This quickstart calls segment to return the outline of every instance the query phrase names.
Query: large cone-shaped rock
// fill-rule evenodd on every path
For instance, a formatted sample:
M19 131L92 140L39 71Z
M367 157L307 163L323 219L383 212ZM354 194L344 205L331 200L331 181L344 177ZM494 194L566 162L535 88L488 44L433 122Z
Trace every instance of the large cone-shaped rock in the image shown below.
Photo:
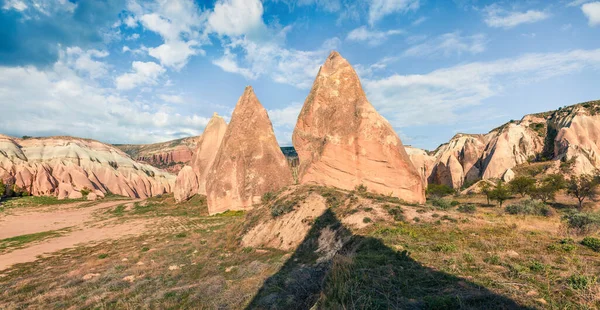
M267 112L257 99L251 87L247 87L238 101L213 165L206 179L206 187L209 213L213 214L231 210L249 209L254 204L260 202L262 195L267 192L276 191L293 183L293 178L286 160L277 143Z
M227 129L227 125L226 121L215 113L206 127L200 139L195 153L192 159L192 167L198 178L198 193L206 196L206 178L214 162Z
M205 128L202 136L198 139L197 147L193 155L191 162L191 167L187 166L179 172L175 185L174 192L176 201L179 202L187 200L191 197L196 194L206 195L206 178L214 161L227 128L227 124L223 118L214 113L213 116Z
M174 197L177 202L181 202L188 199L197 193L198 189L198 179L191 166L184 166L177 176L175 183L174 190Z
M344 189L353 189L358 185L363 184L371 191L398 197L406 201L421 203L425 201L423 183L421 177L411 162L399 138L391 126L374 108L367 99L356 73L349 63L336 52L332 52L319 72L301 111L293 135L293 143L300 159L299 182L333 186Z

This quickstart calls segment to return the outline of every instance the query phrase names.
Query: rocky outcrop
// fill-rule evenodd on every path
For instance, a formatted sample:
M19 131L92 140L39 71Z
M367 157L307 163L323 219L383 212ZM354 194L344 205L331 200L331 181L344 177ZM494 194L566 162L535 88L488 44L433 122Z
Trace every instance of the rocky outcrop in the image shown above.
M176 174L186 165L190 165L192 160L194 151L200 137L189 137L170 141L151 144L117 144L115 146L129 155L136 160L170 172Z
M184 201L196 194L206 195L206 178L212 166L218 151L227 128L227 124L223 118L214 113L213 116L205 128L203 133L198 141L197 146L189 166L187 166L179 172L175 186L174 192L176 201L179 202Z
M435 156L431 155L426 151L421 149L409 146L405 146L405 150L409 157L419 174L425 186L427 186L429 176L430 176L435 163Z
M176 179L173 192L174 192L174 197L177 202L185 201L197 193L198 189L198 178L191 166L185 166L179 173Z
M484 135L473 135L459 134L452 138L449 143L443 144L434 152L435 162L428 178L431 183L445 184L459 189L465 183L470 183L478 179L500 179L508 181L515 176L514 167L533 161L548 160L566 162L565 168L560 172L570 174L594 174L600 167L600 100L578 104L549 112L527 115L519 121L512 121L497 128Z
M293 143L300 160L298 179L301 184L317 184L336 187L350 190L362 184L372 191L401 198L406 201L421 203L425 200L423 183L419 174L411 162L400 140L389 123L377 112L367 99L356 73L349 63L336 52L332 52L320 70L301 111L293 135Z
M206 188L209 213L213 214L231 210L251 209L254 204L260 202L262 195L268 192L273 192L293 183L293 178L286 159L278 146L267 112L258 100L252 88L248 86L238 101L212 166L206 180Z
M33 195L56 195L59 199L68 198L81 198L83 190L90 191L96 195L102 197L107 193L139 198L144 198L170 192L176 177L148 165L138 163L117 148L93 140L68 137L57 137L18 139L0 135L0 178L6 183L12 184L20 189L28 192Z

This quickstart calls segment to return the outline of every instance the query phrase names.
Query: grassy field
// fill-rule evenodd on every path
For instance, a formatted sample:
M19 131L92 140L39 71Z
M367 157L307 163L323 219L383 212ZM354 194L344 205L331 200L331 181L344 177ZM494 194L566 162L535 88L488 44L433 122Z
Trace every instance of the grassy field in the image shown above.
M566 210L558 209L549 216L511 215L499 207L486 205L484 196L446 197L447 202L458 201L449 207L406 205L392 198L364 193L351 193L324 188L298 189L288 200L302 199L309 190L325 197L330 208L312 223L312 228L300 246L293 251L240 246L241 232L258 220L256 212L230 212L216 216L208 216L204 197L197 197L183 204L175 204L171 195L135 203L118 205L100 214L98 218L125 221L140 219L156 219L157 231L137 237L117 239L90 246L65 250L32 263L18 265L0 275L0 308L14 309L31 308L74 308L107 309L120 308L189 308L212 309L269 308L305 309L317 303L319 308L376 309L402 308L427 309L480 308L595 309L600 307L600 287L596 281L600 271L600 254L580 243L586 235L576 235L567 230L561 216ZM342 244L334 255L323 258L320 240L324 228L333 230ZM342 223L350 216L364 213L364 227L358 228ZM379 207L389 213L389 218L379 219L374 213ZM504 205L520 203L521 199L513 199Z

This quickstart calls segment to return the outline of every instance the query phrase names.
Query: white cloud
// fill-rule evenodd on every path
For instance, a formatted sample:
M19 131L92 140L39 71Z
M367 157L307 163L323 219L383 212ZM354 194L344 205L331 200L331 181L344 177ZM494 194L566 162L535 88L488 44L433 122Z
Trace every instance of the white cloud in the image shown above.
M589 26L593 26L600 25L600 2L593 2L591 3L583 4L581 8L584 14L588 19Z
M119 76L115 80L115 84L118 89L123 90L127 90L132 89L138 86L147 84L154 85L156 84L158 79L165 71L163 67L153 62L146 62L134 61L132 64L132 71Z
M6 0L3 7L4 10L9 10L13 9L17 11L23 11L29 7L22 1L18 0Z
M401 30L391 30L385 31L369 30L366 26L362 26L349 32L346 38L347 40L361 42L367 42L371 46L375 46L379 45L385 41L389 36L402 34L405 33Z
M137 33L135 33L131 35L127 37L126 36L126 40L130 41L132 40L136 40L141 36Z
M585 3L591 2L593 0L575 0L570 2L566 5L569 7L579 6Z
M66 48L65 62L80 73L86 74L93 79L104 77L108 74L108 66L104 62L96 60L95 59L108 57L109 53L105 51L93 50L84 51L78 47Z
M66 51L61 54L58 62L51 67L43 70L33 67L0 67L0 108L0 115L12 115L0 122L0 132L11 135L70 135L97 139L104 142L115 143L148 143L169 140L186 136L198 135L210 119L197 115L181 115L169 107L142 99L131 100L110 88L104 88L81 77L77 70L72 69Z
M287 126L293 129L297 122L298 116L302 108L302 103L296 102L290 105L285 107L281 109L274 109L268 110L269 117L272 122L274 126L278 127L279 126Z
M434 56L443 56L460 55L464 53L477 54L483 52L487 43L487 39L484 35L480 34L469 36L463 36L458 32L451 33L447 33L428 41L409 48L402 54L405 56L417 57Z
M415 11L419 8L420 4L420 0L370 0L369 7L369 12L368 16L369 24L373 25L374 24L381 19L386 16L395 13L404 13L410 11Z
M481 104L486 99L502 93L503 89L519 84L524 84L573 73L585 69L600 70L600 49L596 50L578 50L560 53L534 54L528 54L515 58L505 59L489 62L477 62L433 71L427 74L403 75L394 75L379 79L367 79L363 80L369 100L388 118L395 127L402 127L429 124L453 124L460 118L453 112L460 108ZM401 113L397 107L402 106Z
M550 18L550 14L542 11L534 10L529 10L525 12L508 11L495 4L483 8L486 15L485 22L488 26L495 28L503 28L508 29L522 24L535 23Z
M147 48L149 55L157 59L164 66L179 70L185 66L191 56L205 53L199 48L200 43L203 39L200 31L206 20L206 14L201 12L193 0L168 0L170 1L158 0L155 2L144 2L143 6L132 0L129 4L128 8L134 15L135 20L139 20L144 28L157 33L163 38L163 44L156 47Z
M324 42L321 48L311 51L304 51L284 48L275 42L257 42L244 38L234 40L225 46L224 57L212 62L226 71L243 75L247 78L254 79L264 75L268 76L275 82L294 86L300 88L309 88L312 84L314 78L318 71L319 67L326 58L329 52L339 44L339 39L335 38L327 40ZM242 49L243 58L236 56L231 52L236 49ZM240 62L236 58L241 58Z
M208 16L208 23L209 31L214 32L220 35L235 36L259 32L266 29L262 19L263 9L261 0L219 0L215 5L213 12Z
M135 17L131 16L127 16L123 22L126 26L130 28L134 28L138 26L138 22Z
M419 17L419 18L412 22L411 25L413 26L417 26L425 22L428 18L426 17Z
M163 94L159 95L159 98L166 102L179 104L184 103L184 100L181 96L177 95L170 95Z

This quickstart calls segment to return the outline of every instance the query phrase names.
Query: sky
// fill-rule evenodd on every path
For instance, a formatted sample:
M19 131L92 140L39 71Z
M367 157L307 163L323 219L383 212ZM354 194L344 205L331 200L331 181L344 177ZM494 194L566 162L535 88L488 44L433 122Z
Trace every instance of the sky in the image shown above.
M389 121L405 144L432 150L458 133L484 133L512 119L519 119L524 115L600 98L600 2L581 0L534 1L430 0L221 0L214 1L171 0L0 0L0 133L13 136L68 135L95 139L109 143L153 143L201 134L213 113L217 112L228 120L245 86L252 85L259 99L268 111L280 146L289 146L297 117L320 66L332 50L336 50L354 66L370 102Z

